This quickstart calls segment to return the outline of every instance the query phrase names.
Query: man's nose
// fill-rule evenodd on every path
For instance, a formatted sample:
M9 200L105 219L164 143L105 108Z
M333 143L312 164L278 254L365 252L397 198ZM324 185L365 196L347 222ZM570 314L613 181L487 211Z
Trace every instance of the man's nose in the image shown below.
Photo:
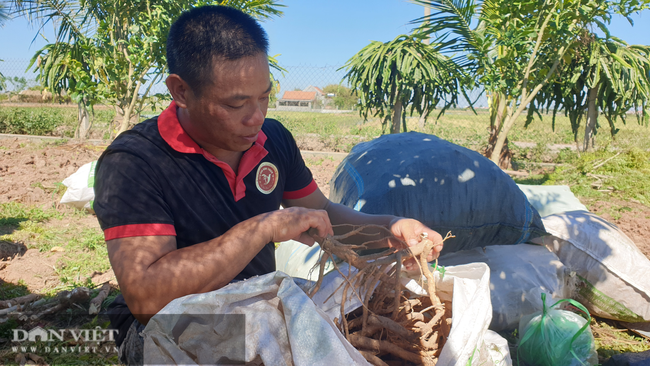
M256 104L252 113L248 119L246 124L252 126L262 125L264 121L265 117L263 110L263 106L259 104Z

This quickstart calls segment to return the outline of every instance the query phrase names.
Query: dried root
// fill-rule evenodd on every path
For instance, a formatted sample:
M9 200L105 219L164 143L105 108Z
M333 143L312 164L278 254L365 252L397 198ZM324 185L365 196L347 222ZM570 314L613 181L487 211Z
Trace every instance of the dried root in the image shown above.
M376 241L369 241L360 245L348 245L342 241L353 235L363 234L363 230L372 226L361 226L344 235L326 237L321 244L323 252L320 268L319 279L311 293L315 294L320 287L326 261L335 256L345 261L358 270L352 277L338 270L345 279L343 297L341 308L341 316L336 323L349 342L373 365L385 365L389 362L401 361L425 365L435 365L451 329L451 305L441 302L436 293L435 279L426 260L428 255L436 244L423 235L419 244L409 248L402 242L404 249L388 248L378 253L360 256L356 251L370 248ZM401 271L403 261L414 257L425 280L428 296L418 296L403 288L400 281ZM356 296L363 304L362 309L345 315L344 305L348 296ZM371 227L388 231L384 227ZM447 234L446 240L454 236Z

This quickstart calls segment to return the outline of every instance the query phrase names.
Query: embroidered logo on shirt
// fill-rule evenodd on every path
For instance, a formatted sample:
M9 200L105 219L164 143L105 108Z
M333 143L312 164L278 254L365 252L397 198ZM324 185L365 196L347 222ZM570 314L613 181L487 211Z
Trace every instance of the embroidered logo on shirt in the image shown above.
M259 191L265 194L270 194L276 187L278 179L278 171L277 167L273 164L268 162L263 162L258 168L256 176L256 185Z

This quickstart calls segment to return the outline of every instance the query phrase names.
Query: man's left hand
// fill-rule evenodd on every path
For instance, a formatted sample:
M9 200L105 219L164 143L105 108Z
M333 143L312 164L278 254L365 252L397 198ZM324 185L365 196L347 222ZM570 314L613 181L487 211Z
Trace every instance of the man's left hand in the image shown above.
M396 218L391 223L389 227L393 235L404 242L409 246L416 246L421 240L421 234L426 233L428 237L434 244L433 250L428 254L427 259L428 262L432 261L438 257L443 247L443 239L440 234L414 219ZM416 268L415 259L409 259L403 263L408 271Z

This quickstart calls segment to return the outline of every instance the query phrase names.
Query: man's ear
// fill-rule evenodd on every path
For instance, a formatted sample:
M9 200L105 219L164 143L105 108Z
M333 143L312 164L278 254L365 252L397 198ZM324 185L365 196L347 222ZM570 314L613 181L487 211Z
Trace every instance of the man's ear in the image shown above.
M193 92L189 86L179 75L175 74L170 74L166 80L166 84L171 95L177 106L181 108L187 108L187 100Z

